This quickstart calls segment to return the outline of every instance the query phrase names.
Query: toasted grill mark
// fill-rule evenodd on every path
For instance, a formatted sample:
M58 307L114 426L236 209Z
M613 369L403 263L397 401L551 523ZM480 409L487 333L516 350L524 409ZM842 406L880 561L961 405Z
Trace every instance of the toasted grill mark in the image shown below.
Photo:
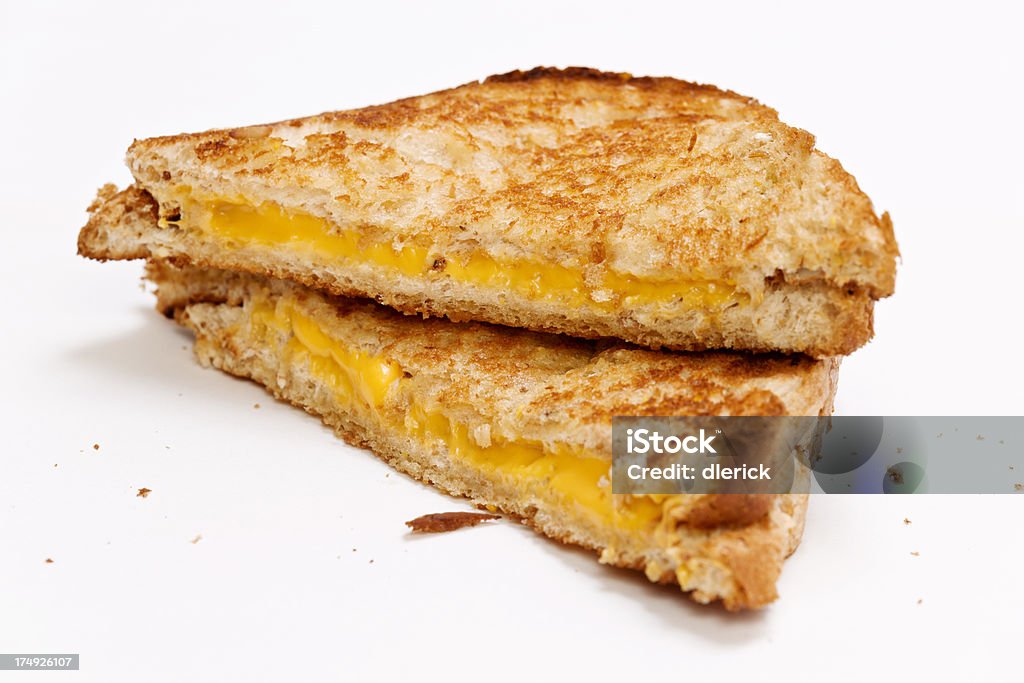
M489 520L500 519L499 515L486 513L464 512L445 512L428 514L404 523L415 533L435 533L452 531L466 527L472 527Z
M227 157L227 153L231 146L231 142L223 137L214 137L196 145L194 151L198 159L203 162L218 160L223 160Z
M682 91L704 92L729 95L741 101L757 105L756 99L739 96L729 91L723 91L714 86L681 81L672 78L643 76L638 78L627 72L606 72L586 67L568 67L564 69L549 67L536 67L526 71L518 70L485 78L484 83L522 83L545 79L557 81L586 81L614 85L625 85L641 88L667 87Z
M559 69L551 67L536 67L527 71L517 70L502 74L492 75L485 79L484 83L505 83L526 82L545 78L570 80L577 79L585 79L599 81L624 83L634 79L631 74L624 72L604 72L586 67L568 67L564 69Z

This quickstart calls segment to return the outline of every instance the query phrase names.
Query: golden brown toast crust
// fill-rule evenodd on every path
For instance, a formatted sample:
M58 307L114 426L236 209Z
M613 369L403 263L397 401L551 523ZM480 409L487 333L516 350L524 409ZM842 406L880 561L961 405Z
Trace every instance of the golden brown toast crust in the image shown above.
M158 207L149 193L133 185L119 192L113 184L106 184L99 189L96 198L88 208L89 219L78 235L78 254L99 260L147 258L151 252L144 235L153 229L158 218Z
M783 410L819 414L831 411L836 362L795 358L657 353L625 347L606 349L591 343L473 324L410 320L373 304L330 298L295 285L242 274L172 267L155 262L148 275L158 286L159 308L196 332L196 356L205 364L260 382L277 396L320 416L350 443L369 448L394 467L446 491L519 518L551 538L598 550L604 563L643 570L652 581L679 584L701 602L721 599L729 610L757 607L774 601L783 559L795 549L802 530L806 496L689 496L670 509L656 529L622 531L577 515L545 487L530 489L499 473L485 471L452 456L442 444L412 438L338 402L336 395L301 362L285 353L290 337L267 339L253 334L249 321L252 298L293 301L314 317L325 332L348 346L396 360L404 371L401 389L393 391L379 410L384 421L400 420L411 397L471 426L475 420L493 424L492 437L541 439L573 444L609 441L610 416L617 411L636 413L672 406L695 411L754 413ZM691 401L677 398L657 408L651 401L653 381L663 386L665 395L691 394Z
M398 242L428 240L453 253L471 243L499 256L558 256L559 262L598 274L608 267L640 277L681 272L734 279L755 289L767 278L817 276L837 287L857 286L876 298L892 293L898 252L888 216L877 217L869 200L839 163L816 150L810 133L782 124L774 110L735 93L670 78L638 78L580 68L538 69L501 75L440 92L381 105L264 125L135 141L127 160L139 184L163 202L171 201L171 189L183 184L210 193L271 199Z

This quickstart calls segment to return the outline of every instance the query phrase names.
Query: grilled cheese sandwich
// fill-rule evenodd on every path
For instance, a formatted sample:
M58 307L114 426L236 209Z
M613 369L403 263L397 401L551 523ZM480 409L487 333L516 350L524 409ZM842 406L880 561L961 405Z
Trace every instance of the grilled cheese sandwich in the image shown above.
M888 215L878 216L849 173L814 147L813 136L780 123L774 110L730 92L670 79L635 78L583 69L537 69L384 105L267 125L136 141L127 158L136 182L118 194L105 188L93 218L80 234L80 253L99 259L154 257L291 279L335 294L368 296L404 312L492 322L591 338L614 337L651 347L690 350L717 348L808 353L820 357L851 352L872 335L873 302L893 292L897 249ZM155 217L135 229L103 216L137 210Z
M827 414L832 408L837 362L799 357L658 353L621 344L611 345L480 324L411 319L375 304L334 297L288 282L258 276L152 262L147 275L157 286L158 308L196 332L196 355L202 363L260 382L275 395L320 416L349 442L367 447L397 469L484 507L518 517L548 536L596 550L602 562L642 570L652 581L676 583L701 603L720 599L730 610L762 606L776 597L775 583L783 561L799 540L806 498L798 495L612 495L610 484L611 416L618 414Z

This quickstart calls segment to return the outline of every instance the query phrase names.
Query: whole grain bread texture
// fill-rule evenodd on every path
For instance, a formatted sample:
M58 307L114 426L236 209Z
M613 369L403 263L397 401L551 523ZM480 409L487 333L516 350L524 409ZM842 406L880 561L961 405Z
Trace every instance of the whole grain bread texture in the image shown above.
M370 302L333 297L289 282L245 274L153 262L147 275L157 285L158 309L195 332L198 362L260 383L274 395L320 417L349 443L367 448L399 471L484 507L519 519L553 539L596 550L602 563L641 570L652 582L677 583L698 602L721 601L730 610L760 607L774 600L783 561L799 543L807 501L802 495L699 495L667 497L655 523L641 529L621 528L594 515L548 485L458 456L443 439L425 439L403 428L418 406L463 426L478 446L524 440L569 449L610 462L610 428L613 415L817 415L830 414L839 361L790 356L716 353L675 354L475 323L458 324L439 319L417 321ZM280 328L267 337L266 328L253 320L255 309L292 307L311 319L331 339L365 357L384 358L401 366L403 374L376 411L358 410L312 367L307 354L295 352L295 331ZM612 508L630 505L608 489L600 493Z
M367 296L407 313L492 322L589 338L612 337L655 348L802 352L821 357L849 353L872 337L873 301L893 293L898 252L889 216L876 214L869 199L840 164L815 148L813 135L780 122L776 112L752 99L713 87L666 78L640 78L579 68L539 69L496 76L449 90L375 106L271 124L139 140L130 147L127 160L136 184L117 195L108 188L79 241L81 253L101 260L149 256L291 279L337 294ZM268 244L226 243L181 221L183 187L196 196L237 198L256 205L266 202L323 219L330 229L358 232L362 244L425 245L435 256L421 274L405 274L376 265ZM443 266L479 251L501 263L551 264L584 273L589 298L585 306L451 277ZM730 283L741 299L704 305L682 300L637 302L605 287L607 274L647 282L686 280Z

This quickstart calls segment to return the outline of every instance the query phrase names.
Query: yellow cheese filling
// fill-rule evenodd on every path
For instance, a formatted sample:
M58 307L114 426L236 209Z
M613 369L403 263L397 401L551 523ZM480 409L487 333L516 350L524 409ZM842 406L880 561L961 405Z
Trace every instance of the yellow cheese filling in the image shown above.
M457 254L443 253L433 245L366 243L358 231L338 228L324 219L305 213L287 210L272 201L256 205L225 199L205 201L185 198L182 203L182 214L177 221L162 220L162 225L183 222L235 247L255 245L291 249L313 254L322 259L374 266L409 277L450 278L456 281L519 294L531 300L559 301L575 307L584 306L603 310L652 304L682 303L684 307L717 310L734 303L746 303L750 299L729 281L708 279L645 279L608 270L597 285L586 282L582 269L567 267L547 260L527 259L504 260L493 257L481 250Z
M263 300L253 303L252 320L258 335L267 336L271 330L291 335L287 349L294 359L305 360L312 374L331 387L340 403L367 419L379 421L386 429L402 431L426 442L443 441L452 457L488 474L496 474L514 478L520 485L553 491L565 501L572 501L599 522L625 529L653 527L661 517L662 501L653 498L620 496L615 501L611 492L609 462L571 447L545 445L538 441L492 438L489 446L481 446L471 437L467 426L451 420L439 410L429 410L414 400L403 422L388 416L384 406L389 392L399 391L404 374L402 367L392 360L352 348L330 337L312 317L301 311L291 301L282 299L275 304Z

